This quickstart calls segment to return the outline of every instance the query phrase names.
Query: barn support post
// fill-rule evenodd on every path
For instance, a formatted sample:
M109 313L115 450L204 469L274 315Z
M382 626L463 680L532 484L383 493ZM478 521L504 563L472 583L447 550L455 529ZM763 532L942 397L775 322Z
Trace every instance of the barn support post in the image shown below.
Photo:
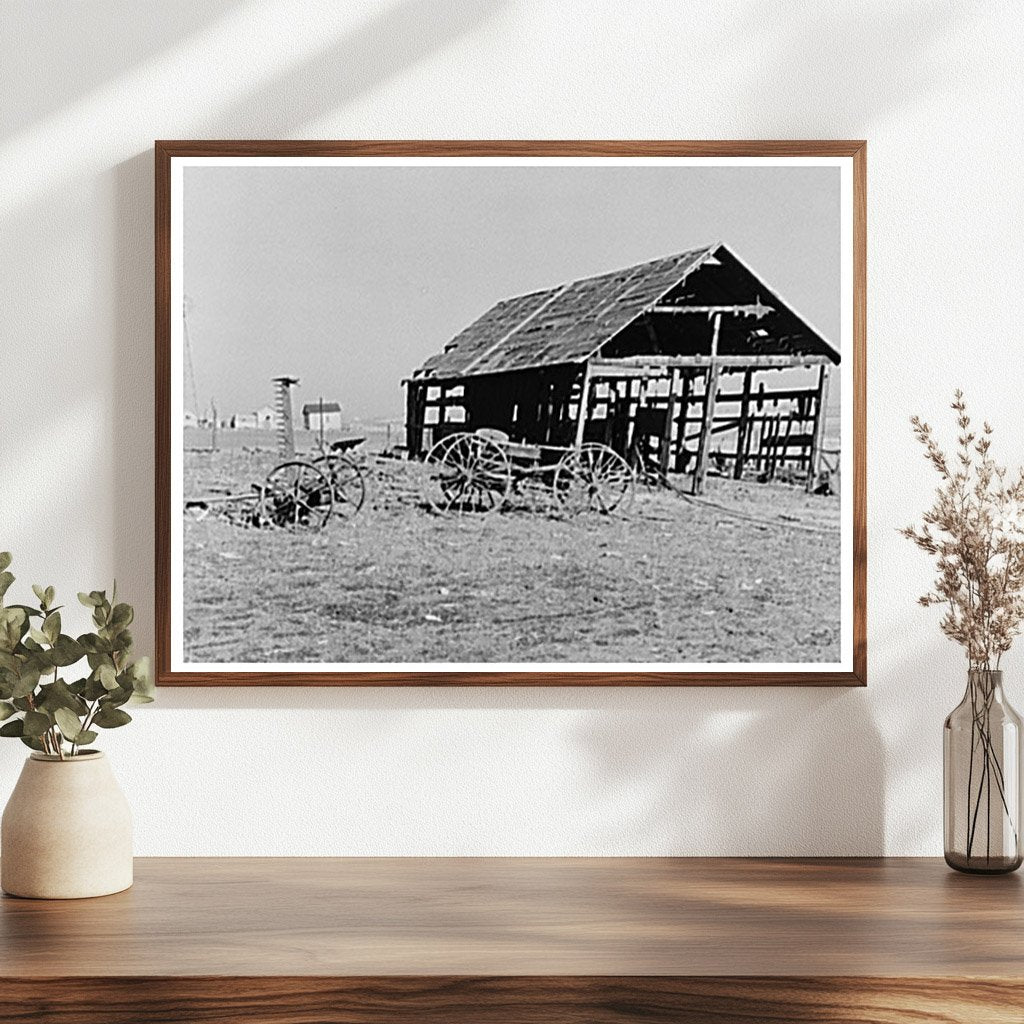
M428 383L410 380L408 384L407 405L406 442L410 458L425 454L424 441L425 437Z
M733 475L736 480L742 479L747 449L749 444L751 395L753 372L750 368L744 372L737 440L737 449Z
M817 481L820 471L824 441L824 431L830 379L830 366L822 365L819 371L817 394L815 401L815 413L806 485L808 493L812 493L817 485Z
M406 383L406 419L405 423L406 443L406 448L409 458L417 457L420 453L421 445L421 434L416 413L418 402L418 393L421 387L409 379Z
M680 376L680 369L673 367L671 374L667 399L665 422L659 454L661 473L666 474L669 470L672 442L673 427L677 409L677 393ZM680 436L685 432L681 429Z
M682 374L681 393L679 407L679 427L676 444L676 450L675 469L677 473L685 472L688 453L686 445L686 437L689 414L690 396L692 384L691 374L687 372Z
M711 357L708 365L701 429L698 445L697 463L693 477L691 494L698 495L704 492L710 450L711 434L714 417L720 374L720 364L718 360L718 346L722 313L715 313L711 349Z
M584 365L583 377L580 386L580 394L575 433L574 447L578 450L583 443L586 424L589 413L591 384L590 366L589 362Z
M441 429L440 433L443 437L444 431L444 425L446 421L447 410L448 382L444 382L439 385L439 393L437 402L438 414L438 424Z

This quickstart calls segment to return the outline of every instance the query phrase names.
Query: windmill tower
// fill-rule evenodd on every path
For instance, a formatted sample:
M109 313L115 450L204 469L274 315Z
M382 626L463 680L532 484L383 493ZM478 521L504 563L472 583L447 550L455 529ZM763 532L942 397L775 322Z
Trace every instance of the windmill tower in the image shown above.
M291 392L291 388L300 383L299 379L287 376L280 376L273 379L275 387L275 408L277 427L278 450L282 459L292 459L295 454L294 424Z

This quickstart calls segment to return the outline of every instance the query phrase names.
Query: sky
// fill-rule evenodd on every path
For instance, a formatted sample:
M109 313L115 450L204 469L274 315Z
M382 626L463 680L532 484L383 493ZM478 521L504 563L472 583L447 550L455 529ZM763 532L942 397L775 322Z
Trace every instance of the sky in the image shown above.
M285 373L300 378L295 407L320 398L338 402L353 419L401 418L404 402L403 379L499 299L719 241L726 244L840 350L840 173L837 168L768 167L533 167L509 166L186 167L184 174L184 284L199 411L215 402L220 417L273 404L271 378ZM185 408L193 405L186 378Z

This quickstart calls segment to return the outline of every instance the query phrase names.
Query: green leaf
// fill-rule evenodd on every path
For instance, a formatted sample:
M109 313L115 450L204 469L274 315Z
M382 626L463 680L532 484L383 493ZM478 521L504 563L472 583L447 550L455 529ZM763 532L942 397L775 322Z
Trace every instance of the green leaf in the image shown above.
M23 731L25 736L35 737L39 737L48 731L52 723L49 715L36 711L30 711L25 714Z
M112 649L108 640L93 633L88 633L80 636L77 641L82 648L88 653L103 654L110 654Z
M87 607L95 607L98 603L96 592L86 594L82 592L78 592L78 599L80 603Z
M28 617L23 609L15 606L0 610L0 648L8 653L13 651L27 630Z
M137 660L128 667L127 672L132 682L133 690L138 697L147 697L152 699L155 694L155 686L152 679L149 656L145 656Z
M96 676L106 690L111 691L117 689L119 685L117 680L116 673L112 665L102 664L96 671Z
M52 608L55 597L55 588L52 586L47 586L44 594L45 602L47 608Z
M111 615L109 625L119 629L126 627L132 623L134 616L134 612L132 606L126 603L121 603L114 606Z
M13 582L14 582L15 578L12 574L6 571L2 571L0 574L0 599L2 599Z
M79 746L93 742L97 738L98 734L97 732L90 730L85 730L80 733L75 741Z
M7 722L0 727L0 737L20 737L24 735L24 721L19 718Z
M52 593L53 588L45 588L37 584L33 584L32 589L38 600L42 608L47 608L49 603L47 600L47 589Z
M127 724L132 721L131 716L120 708L110 706L105 703L100 709L95 716L92 723L101 728L108 729L116 728ZM0 734L2 734L2 727L0 727Z
M22 735L20 738L22 743L36 751L45 752L45 748L40 740L34 737L29 737ZM0 734L2 734L2 729L0 729Z
M34 617L42 619L44 616L40 610L34 607L20 604L12 604L7 606L8 609L17 608L21 610L29 618Z
M117 688L106 693L102 703L106 706L119 707L129 702L134 692L129 681L125 680L125 685L121 685Z
M97 677L93 674L86 680L84 689L81 695L88 701L94 701L105 696L108 692Z
M61 707L55 710L54 715L56 723L64 737L72 742L79 742L79 736L82 731L82 722L76 714L67 708Z
M25 663L22 668L18 681L14 686L12 690L12 698L24 698L30 696L35 690L39 682L40 676L40 669L38 665Z
M68 635L61 634L55 643L51 653L54 666L65 667L75 664L85 656L86 651L78 642Z
M6 570L10 565L12 561L12 556L10 552L6 551L0 551L0 571Z
M61 632L61 618L59 612L53 611L45 618L41 628L47 639L51 644L55 643Z
M59 708L67 709L79 717L83 717L88 711L88 705L77 695L73 691L63 679L58 679L54 682L40 686L40 693L36 703L38 709L54 712Z
M0 701L0 721L3 721L9 718L17 712L17 710L12 704L7 701Z

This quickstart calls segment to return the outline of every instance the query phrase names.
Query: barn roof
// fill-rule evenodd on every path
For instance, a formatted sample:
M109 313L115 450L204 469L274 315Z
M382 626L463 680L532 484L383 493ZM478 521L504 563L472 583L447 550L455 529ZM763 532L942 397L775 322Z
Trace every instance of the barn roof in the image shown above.
M303 415L309 414L328 413L337 413L341 411L340 405L336 402L326 402L322 403L308 403L303 405L302 410Z
M413 375L417 378L445 379L508 372L553 365L583 363L600 350L603 345L672 291L708 259L723 252L733 256L725 246L717 243L500 301L451 340L441 352L428 359ZM818 332L787 308L805 330L801 352L829 355L838 364L840 355ZM765 284L760 294L781 303Z

